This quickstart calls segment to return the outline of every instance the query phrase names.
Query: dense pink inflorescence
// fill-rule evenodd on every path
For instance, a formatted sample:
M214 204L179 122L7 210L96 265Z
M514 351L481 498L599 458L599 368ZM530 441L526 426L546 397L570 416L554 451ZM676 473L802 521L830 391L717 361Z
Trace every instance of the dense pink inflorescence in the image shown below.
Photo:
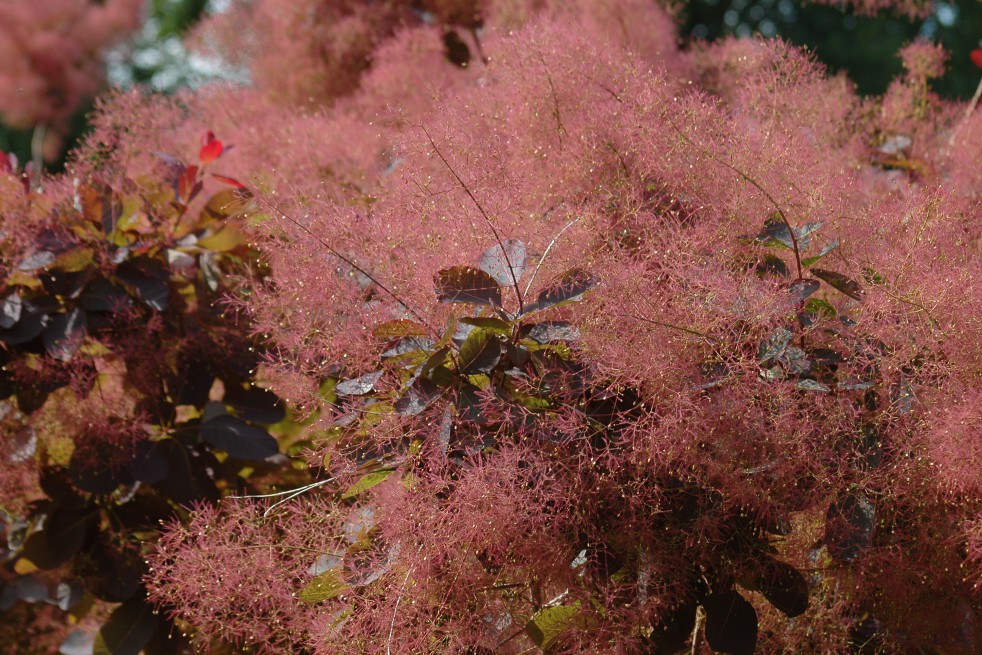
M597 282L584 298L543 315L575 324L581 336L568 345L574 362L515 383L562 390L576 401L533 411L480 389L481 424L449 392L417 415L401 416L382 404L332 427L332 408L323 406L311 459L332 484L263 518L249 502L200 511L189 526L173 526L154 557L153 598L209 639L249 645L266 652L363 653L519 653L537 644L525 626L548 607L576 607L576 620L565 624L561 652L638 652L670 637L657 632L706 580L738 586L759 610L759 652L840 652L871 628L883 647L904 653L927 647L969 653L982 620L971 587L979 582L978 383L982 360L976 267L982 230L974 149L982 122L932 94L926 82L942 71L944 56L936 47L916 42L901 53L907 71L882 98L864 99L798 49L780 42L730 41L679 51L668 14L646 2L427 2L415 13L400 3L257 3L241 6L203 30L222 49L243 39L254 86L217 88L170 103L121 95L105 105L88 153L111 143L114 162L136 176L160 174L155 152L214 129L236 145L221 161L222 173L247 182L258 193L255 237L271 273L238 302L275 346L263 369L277 393L313 413L336 382L375 371L388 344L375 330L386 321L411 320L436 340L450 319L480 310L438 302L433 279L452 265L473 265L502 239L521 240L532 262L522 277L503 289L502 311L513 314L574 267ZM748 516L780 559L807 572L810 608L791 622L753 589L758 558L738 549L733 527ZM835 515L849 505L876 508L868 542L859 552L835 555ZM767 350L783 329L794 336L781 347L831 361L827 376L802 385ZM631 394L637 398L599 442L588 406ZM792 248L770 249L758 233L769 227L807 229ZM468 44L473 58L463 69L444 56L448 29ZM310 603L302 595L318 574L338 588ZM154 122L146 132L125 130L123 108ZM350 495L373 465L387 477ZM808 303L794 291L800 277L816 282ZM386 372L377 389L391 392L401 382ZM447 443L470 438L461 456Z
M117 43L138 26L143 7L141 0L107 0L103 3L86 0L53 0L41 3L21 2L5 2L0 8L0 58L4 63L0 75L0 112L6 124L19 128L28 128L38 124L46 124L58 128L82 102L92 97L99 91L104 79L102 58L107 48Z

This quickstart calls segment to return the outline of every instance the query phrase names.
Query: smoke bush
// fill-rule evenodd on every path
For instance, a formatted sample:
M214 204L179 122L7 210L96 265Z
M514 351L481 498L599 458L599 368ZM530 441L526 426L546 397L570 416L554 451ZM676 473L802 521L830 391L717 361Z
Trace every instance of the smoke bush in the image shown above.
M647 2L487 2L244 3L201 30L201 43L244 53L254 84L215 88L165 101L121 94L103 101L92 137L73 160L79 172L105 167L133 181L124 186L161 214L174 203L159 181L188 174L158 151L192 162L199 135L209 129L235 142L212 170L249 186L253 204L216 217L238 228L260 258L241 269L225 305L262 343L261 376L303 416L290 452L303 458L313 481L298 500L200 498L185 522L171 521L148 557L148 597L201 646L265 653L588 653L974 652L981 629L978 438L982 331L974 266L979 262L978 117L932 93L929 81L943 69L944 52L917 42L902 51L906 72L879 98L861 98L804 52L779 41L733 40L679 47L669 14ZM216 322L182 335L178 374L208 355L232 356L241 345ZM116 410L134 420L153 410L151 384L175 370L168 362L128 358L125 381L143 402ZM122 446L145 438L110 419L94 423L107 441ZM108 343L129 354L145 342L119 330ZM61 385L84 396L86 375L71 368ZM163 344L168 322L149 320L146 336ZM11 378L23 388L37 368L14 366ZM216 207L204 194L193 205L208 219ZM5 234L18 254L34 241Z

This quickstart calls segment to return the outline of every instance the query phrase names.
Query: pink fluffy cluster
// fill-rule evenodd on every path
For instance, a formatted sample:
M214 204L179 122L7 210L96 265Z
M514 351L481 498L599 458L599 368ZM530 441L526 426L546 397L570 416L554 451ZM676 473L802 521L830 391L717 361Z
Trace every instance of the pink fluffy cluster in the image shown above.
M943 69L944 53L918 42L901 53L908 69L881 98L862 98L800 51L779 41L732 40L680 48L670 15L644 0L501 0L405 3L266 0L245 5L201 28L198 41L250 54L254 85L205 89L170 101L125 95L103 102L89 146L76 159L82 169L100 143L133 180L160 169L152 152L192 143L205 128L237 146L223 157L223 172L247 183L262 197L257 236L272 272L246 306L259 332L278 346L264 372L278 394L313 412L325 379L353 379L375 370L388 343L375 332L384 322L409 319L437 329L473 310L438 301L433 282L448 267L475 264L503 238L523 242L530 264L505 292L501 312L511 315L573 267L597 282L580 300L546 311L581 335L566 345L576 366L548 378L555 389L584 384L637 396L603 446L581 437L589 423L577 405L522 410L492 392L481 396L485 422L476 429L451 392L412 416L377 409L378 420L359 418L358 448L339 445L337 417L326 404L310 429L311 459L331 481L265 516L257 502L239 500L199 509L189 526L172 525L151 560L152 596L202 640L248 645L252 652L375 653L672 653L669 617L690 604L707 583L739 585L758 615L757 652L842 652L867 641L885 652L973 652L982 631L979 603L982 331L976 270L982 258L982 114L934 96L927 81ZM754 562L742 557L729 525L755 515L774 555L806 573L809 608L790 620L753 589ZM843 496L875 518L852 557L828 557L826 519ZM776 216L824 257L822 288L794 283L819 277L787 249L770 252ZM834 361L837 389L788 379L799 341L812 357ZM364 475L365 452L388 452L402 442L417 444L401 459L387 460L387 479L358 494L342 494ZM490 442L451 462L440 433L449 422L457 431L490 433ZM445 55L458 42L472 55L464 68ZM815 310L799 320L805 287ZM319 601L303 596L320 579ZM795 335L773 353L783 329Z
M0 84L0 115L7 125L17 128L30 128L41 123L57 127L73 113L82 101L92 98L101 88L104 80L104 52L138 27L144 3L140 0L106 0L102 2L87 0L51 0L43 2L3 2L0 6Z

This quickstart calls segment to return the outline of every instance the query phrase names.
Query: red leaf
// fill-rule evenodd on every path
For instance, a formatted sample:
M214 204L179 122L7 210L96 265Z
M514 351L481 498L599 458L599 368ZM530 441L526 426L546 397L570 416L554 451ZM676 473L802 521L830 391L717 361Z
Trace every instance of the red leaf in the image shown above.
M202 146L199 155L202 165L208 164L221 156L223 152L224 148L223 144L220 140L216 139L213 132L207 131L202 137Z
M978 48L971 51L970 56L971 61L978 67L982 68L982 48Z
M238 189L244 189L247 187L237 180L233 178L221 175L216 174L212 174L212 177L223 183Z
M182 201L186 203L190 200L190 196L193 192L198 171L198 166L186 166L182 172L178 181L178 194Z

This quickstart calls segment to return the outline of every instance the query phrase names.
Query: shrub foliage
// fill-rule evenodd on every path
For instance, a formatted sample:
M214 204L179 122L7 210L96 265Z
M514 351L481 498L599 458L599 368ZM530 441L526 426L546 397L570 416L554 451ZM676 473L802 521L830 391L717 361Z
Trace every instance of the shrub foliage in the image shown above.
M262 653L842 653L975 652L982 627L980 510L982 327L974 269L982 252L981 117L932 93L945 53L919 41L900 52L907 72L880 98L864 98L789 44L756 40L677 44L669 14L649 2L528 2L509 0L379 3L264 0L212 19L194 38L214 53L251 47L255 85L209 89L168 100L121 95L104 101L72 174L27 193L13 177L4 182L4 324L7 538L4 606L60 636L58 616L38 599L97 622L100 653L205 649ZM164 152L192 143L204 123L237 143L233 150L206 131L194 166ZM129 571L125 597L108 571ZM62 585L86 601L60 603Z

